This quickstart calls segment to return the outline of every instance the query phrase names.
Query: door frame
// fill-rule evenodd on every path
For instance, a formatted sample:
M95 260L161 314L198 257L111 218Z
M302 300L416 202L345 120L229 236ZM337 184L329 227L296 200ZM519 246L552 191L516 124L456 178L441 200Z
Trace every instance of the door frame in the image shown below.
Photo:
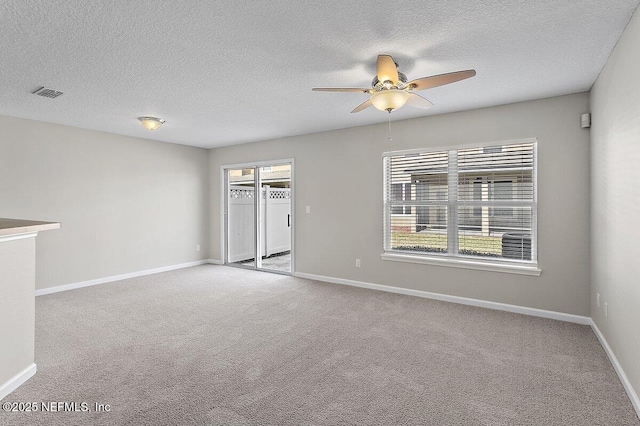
M221 238L220 242L221 258L222 264L228 266L287 275L294 275L295 269L295 225L296 221L295 206L295 175L294 158L280 159L250 162L231 164L224 164L220 166L220 232ZM291 255L290 272L277 271L268 269L259 268L258 254L260 251L260 231L259 227L260 211L260 196L255 196L255 211L254 236L255 266L250 268L237 264L229 263L227 258L228 248L228 218L227 214L228 210L228 177L225 171L231 169L254 168L259 168L267 166L274 166L288 164L291 166L291 180L290 184L291 202ZM257 185L261 184L260 172L258 171L256 175ZM260 185L254 188L256 194L260 194L261 189Z

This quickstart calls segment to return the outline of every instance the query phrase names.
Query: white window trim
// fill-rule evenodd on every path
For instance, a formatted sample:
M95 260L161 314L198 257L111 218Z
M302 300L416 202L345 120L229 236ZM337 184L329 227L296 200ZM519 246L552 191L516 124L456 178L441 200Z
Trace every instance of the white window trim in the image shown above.
M498 260L490 260L486 258L473 259L461 256L426 254L386 250L386 241L390 241L390 229L384 217L384 251L381 255L382 260L450 267L534 276L540 276L542 271L538 265L537 247L537 181L534 188L534 199L530 204L535 207L532 212L533 216L532 231L532 254L536 259L532 262L523 263ZM534 143L534 174L537 180L537 156L537 138L518 139L501 141L493 141L444 147L431 147L427 148L384 152L382 158L401 155L438 151L448 151L472 148L482 148L490 146L529 143ZM387 200L386 185L383 181L383 199ZM457 223L455 227L448 227L448 232L453 232L452 230L457 228ZM383 163L383 177L387 171ZM457 241L456 238L449 241ZM449 177L450 182L453 177ZM455 178L457 183L457 176Z
M421 264L479 270L495 272L509 273L534 276L540 276L542 271L537 265L527 264L511 264L494 261L490 261L470 259L464 259L460 257L437 257L433 255L428 255L404 253L389 251L381 254L382 260Z

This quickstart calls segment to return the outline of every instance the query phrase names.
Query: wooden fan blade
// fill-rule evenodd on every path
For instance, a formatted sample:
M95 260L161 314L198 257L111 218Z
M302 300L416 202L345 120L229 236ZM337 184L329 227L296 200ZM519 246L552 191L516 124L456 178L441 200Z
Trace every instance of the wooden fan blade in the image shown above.
M394 59L389 55L378 55L377 62L377 77L380 82L391 81L394 85L398 85L399 78L396 65Z
M409 96L407 100L407 104L416 107L424 109L428 109L432 107L433 107L433 103L428 100L425 98L415 93L409 93Z
M407 84L410 90L414 90L418 91L432 88L452 83L472 77L476 76L476 71L472 69L471 70L467 70L425 77L411 81Z
M312 91L318 91L339 92L356 92L365 93L369 93L374 89L362 88L312 88Z
M359 105L353 110L352 109L351 113L356 113L361 111L373 105L371 101L372 100L368 100Z

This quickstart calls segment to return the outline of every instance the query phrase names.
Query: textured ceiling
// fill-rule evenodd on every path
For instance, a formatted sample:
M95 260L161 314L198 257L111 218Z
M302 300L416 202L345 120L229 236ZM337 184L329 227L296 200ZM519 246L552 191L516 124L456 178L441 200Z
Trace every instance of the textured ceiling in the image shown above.
M370 87L378 53L391 54L409 79L471 68L477 69L477 77L420 93L436 105L428 111L406 107L391 114L394 120L528 100L589 90L640 0L603 0L361 1L327 0L322 2L282 0L209 1L197 0L78 1L64 0L55 1L3 0L0 4L0 114L201 147L213 147L387 121L387 114L371 108L354 115L349 112L367 98L365 94L312 92L310 88L323 86ZM136 119L143 114L165 118L167 123L155 132L146 131ZM55 100L30 94L41 85L65 92Z

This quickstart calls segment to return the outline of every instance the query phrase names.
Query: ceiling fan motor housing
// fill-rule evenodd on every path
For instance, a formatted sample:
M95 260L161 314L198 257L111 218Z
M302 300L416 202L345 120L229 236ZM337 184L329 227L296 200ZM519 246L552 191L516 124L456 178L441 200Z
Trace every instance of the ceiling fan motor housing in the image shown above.
M377 76L374 76L372 83L372 87L378 90L383 90L392 88L396 88L403 89L406 84L408 80L405 74L398 72L398 82L397 86L389 85L385 85L385 82L380 82Z

